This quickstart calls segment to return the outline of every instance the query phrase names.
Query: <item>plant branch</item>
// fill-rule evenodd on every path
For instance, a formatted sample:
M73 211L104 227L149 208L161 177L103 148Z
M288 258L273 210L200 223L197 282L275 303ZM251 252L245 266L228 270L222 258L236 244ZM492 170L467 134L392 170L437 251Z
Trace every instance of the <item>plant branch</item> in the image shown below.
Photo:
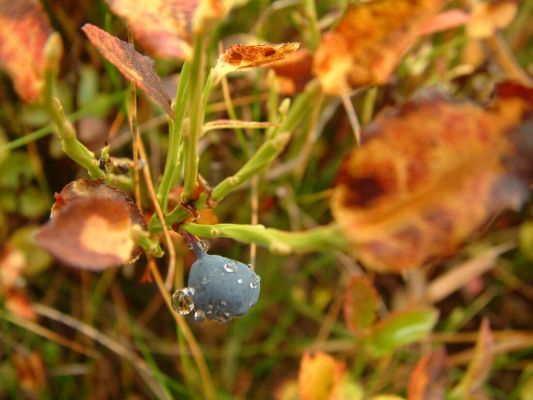
M265 247L274 252L285 254L293 252L297 252L301 253L305 252L338 250L345 251L348 246L339 226L334 224L319 227L305 231L295 232L288 232L270 228L266 228L262 225L227 224L204 225L189 223L182 226L184 230L194 235L207 238L225 237L230 238L246 243L255 243Z

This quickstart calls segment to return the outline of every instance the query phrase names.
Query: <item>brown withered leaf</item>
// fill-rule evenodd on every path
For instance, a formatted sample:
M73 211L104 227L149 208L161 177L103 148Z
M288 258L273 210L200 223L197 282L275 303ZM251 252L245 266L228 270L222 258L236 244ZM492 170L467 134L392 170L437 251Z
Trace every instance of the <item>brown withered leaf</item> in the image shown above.
M66 206L72 202L82 198L93 197L101 197L120 201L127 205L132 223L140 225L144 229L146 229L146 224L141 214L132 199L124 192L107 184L103 180L83 179L79 179L68 184L59 192L55 194L55 202L52 207L51 214L52 219Z
M337 386L342 384L346 372L346 368L344 363L338 361L328 354L322 352L318 352L313 354L309 353L305 353L301 361L298 380L299 393L302 400L319 400L328 399L335 391Z
M233 71L243 69L263 66L283 59L298 49L300 44L296 42L276 44L260 44L252 45L236 44L230 47L223 53L219 57L215 68L217 75L221 76Z
M106 0L112 11L125 19L132 30L137 40L152 54L156 57L187 59L191 57L191 23L194 12L198 4L198 0Z
M101 270L122 265L134 259L139 253L140 249L136 247L131 236L131 227L135 224L140 222L141 226L145 227L141 214L132 204L131 200L122 198L120 195L103 193L105 195L93 194L70 198L66 203L60 194L57 201L62 204L53 213L52 219L41 229L36 238L40 245L66 264L77 268L93 270Z
M35 0L0 0L0 63L13 80L16 91L22 99L28 102L34 102L38 100L44 84L45 61L43 51L46 42L52 31L47 17L40 3Z
M376 291L370 280L364 276L355 276L351 278L345 293L343 310L345 320L351 332L358 335L364 334L366 330L375 320L377 316L378 296Z
M487 219L503 209L518 208L528 193L518 173L532 168L531 158L519 155L524 149L516 149L517 137L531 141L526 131L519 129L532 114L531 89L514 90L512 85L507 88L507 97L501 95L488 109L469 102L454 102L434 92L421 96L399 108L384 111L364 131L364 142L361 148L354 149L340 166L331 204L333 215L354 245L354 253L370 268L382 271L397 271L420 266L433 259L453 253L461 242L481 226Z
M279 93L286 95L292 95L303 90L305 86L312 78L313 53L306 49L299 49L287 57L283 60L273 63L269 68L275 71L277 80L279 85Z
M439 349L422 357L417 363L409 378L408 389L408 400L443 400L445 397L445 383L446 373L445 366L446 354L443 349Z
M85 24L82 29L99 52L122 73L125 77L131 81L147 94L151 99L160 104L166 113L173 119L173 112L171 106L171 100L164 88L162 81L155 71L154 67L154 63L152 59L137 52L132 45L119 39L99 28L91 24Z
M383 84L387 82L403 55L414 43L418 36L419 26L426 20L437 14L446 0L378 0L360 3L350 6L335 29L323 35L319 46L315 54L314 71L326 93L336 95L345 94L355 87L370 85Z

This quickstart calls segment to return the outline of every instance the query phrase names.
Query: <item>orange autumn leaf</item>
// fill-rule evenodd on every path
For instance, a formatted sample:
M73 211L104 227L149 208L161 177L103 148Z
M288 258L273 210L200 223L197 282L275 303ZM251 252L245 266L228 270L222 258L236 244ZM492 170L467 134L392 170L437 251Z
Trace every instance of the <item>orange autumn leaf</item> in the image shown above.
M85 24L82 29L99 52L122 73L125 77L131 81L148 95L151 99L160 104L170 117L173 118L173 112L170 104L171 100L169 95L165 91L162 81L155 71L154 67L154 63L152 59L139 53L128 43L121 40L99 28L91 24Z
M408 400L419 400L440 399L444 398L445 392L446 369L445 368L446 354L444 350L440 349L423 356L417 363L409 378L408 389Z
M199 0L106 0L112 11L125 19L132 30L137 40L152 54L156 57L163 57L187 59L191 56L191 21Z
M80 180L66 186L61 193L57 196L51 219L41 230L36 237L39 244L64 263L77 268L93 270L103 270L130 262L140 253L140 248L136 246L132 238L132 226L137 225L146 228L142 215L127 195L99 181L88 181Z
M516 0L499 0L486 2L478 0L473 3L473 5L470 19L466 26L466 30L469 37L476 38L488 38L494 35L497 30L507 27L512 21L516 15L518 6Z
M383 84L387 82L403 55L415 42L419 34L419 26L428 19L437 14L445 2L444 0L377 0L369 2L360 3L350 6L335 29L324 34L315 55L314 71L319 80L324 91L329 94L345 94L355 87L370 85Z
M219 56L215 69L217 76L222 76L230 72L237 70L263 66L283 59L298 49L300 44L296 42L276 44L260 44L252 45L236 44L232 46Z
M48 19L40 3L35 0L0 0L0 63L12 79L17 92L24 101L33 102L38 100L44 84L44 75L46 66L44 54L44 48L49 36L52 32Z
M274 63L269 68L275 71L280 93L286 95L292 95L303 90L305 86L312 78L313 53L306 49L299 49L284 59Z
M301 360L298 381L298 387L301 400L322 400L332 398L335 394L338 386L343 383L346 372L346 367L344 363L338 361L330 355L320 352L312 354L306 352Z
M520 129L523 121L533 108L530 89L509 85L500 89L500 97L490 107L484 108L469 102L455 102L435 93L429 93L395 109L383 111L364 131L365 141L361 147L352 151L340 166L331 204L333 214L354 246L354 252L368 267L376 270L397 272L422 265L433 259L452 254L462 242L498 211L518 208L527 196L526 188L520 177L520 172L532 168L531 156L519 154L525 146L516 147L515 143L527 139L527 129Z

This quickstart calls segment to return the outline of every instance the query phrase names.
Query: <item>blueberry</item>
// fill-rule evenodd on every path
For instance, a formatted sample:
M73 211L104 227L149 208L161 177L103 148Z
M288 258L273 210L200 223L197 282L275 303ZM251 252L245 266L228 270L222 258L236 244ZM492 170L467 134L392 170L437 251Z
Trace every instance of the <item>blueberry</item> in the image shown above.
M188 287L193 289L192 293L196 319L207 319L225 323L234 317L244 315L258 300L260 289L260 278L249 266L237 261L217 255L212 255L202 252L196 252L198 257L191 268L188 280Z

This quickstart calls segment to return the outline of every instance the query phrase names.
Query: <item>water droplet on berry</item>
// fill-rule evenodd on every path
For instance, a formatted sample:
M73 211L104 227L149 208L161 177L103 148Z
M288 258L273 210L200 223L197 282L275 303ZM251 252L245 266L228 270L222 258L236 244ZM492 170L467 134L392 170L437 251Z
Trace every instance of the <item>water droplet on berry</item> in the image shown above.
M225 301L221 301L220 304L220 305L224 307L228 305L227 304Z
M172 296L172 305L176 312L182 315L186 315L190 313L194 308L193 296L196 289L189 287L184 288L175 291Z
M225 271L230 273L235 271L236 268L234 263L232 262L227 262L229 263L225 263L223 268L224 268Z
M237 279L237 283L240 284L244 283L243 282L243 279L239 279L241 278Z
M207 252L209 248L209 244L205 241L198 241L197 243L199 248L204 252Z
M249 284L250 288L257 288L260 282L260 278L259 276L255 276Z
M195 321L199 322L203 322L205 320L206 316L205 312L202 310L197 310L196 312L195 310L194 317Z

